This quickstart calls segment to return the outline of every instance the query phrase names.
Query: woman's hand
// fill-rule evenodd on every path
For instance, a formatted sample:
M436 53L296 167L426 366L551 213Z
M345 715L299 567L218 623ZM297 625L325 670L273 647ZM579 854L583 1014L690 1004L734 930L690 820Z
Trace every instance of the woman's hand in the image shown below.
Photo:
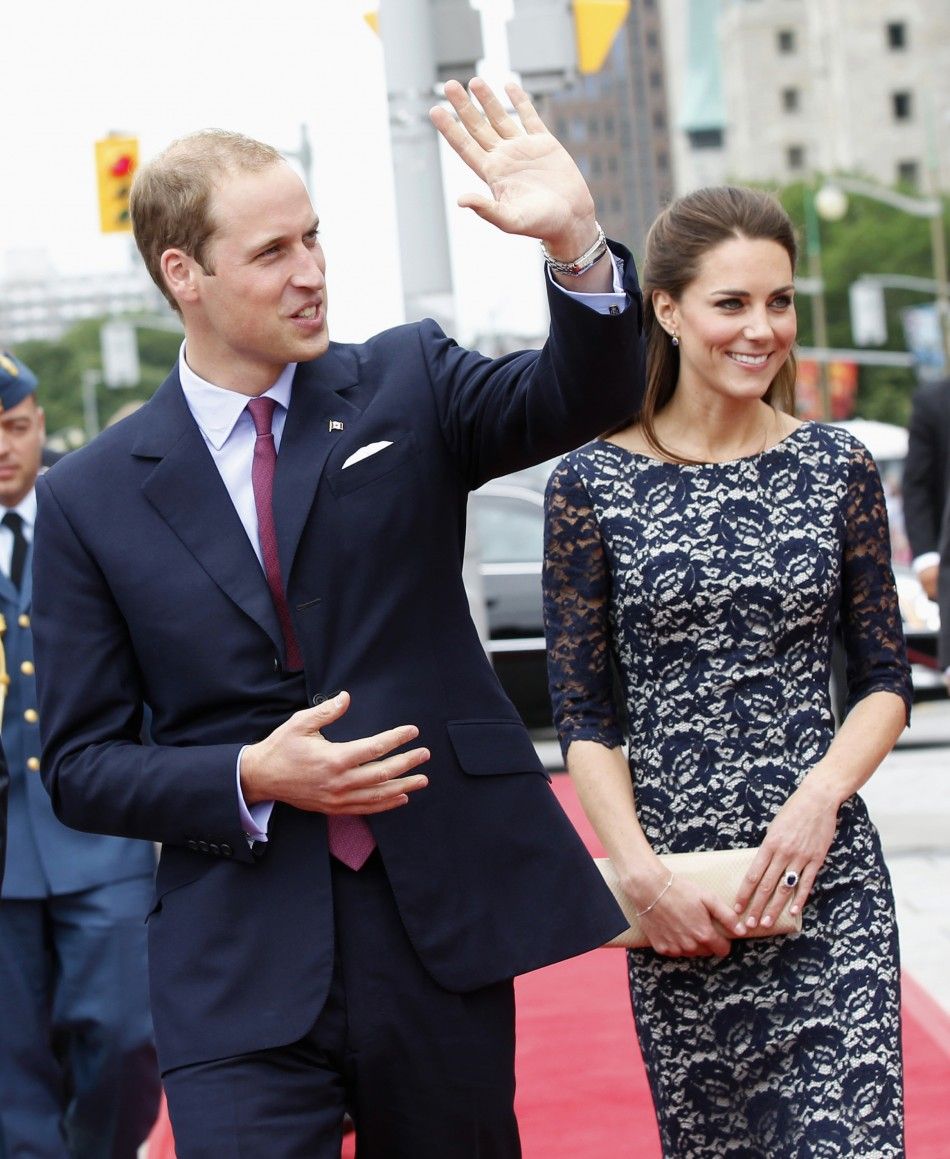
M834 837L837 825L838 798L817 780L806 780L788 799L776 815L735 899L735 912L742 915L747 928L770 928L783 908L790 903L790 913L796 914L802 911Z
M643 912L644 906L638 899L643 887L637 890L638 898L630 895L640 915L640 923L655 952L672 957L726 956L730 951L732 938L744 934L745 928L725 902L687 880L674 876L671 884L653 905L647 902L648 912ZM662 882L657 892L665 887Z

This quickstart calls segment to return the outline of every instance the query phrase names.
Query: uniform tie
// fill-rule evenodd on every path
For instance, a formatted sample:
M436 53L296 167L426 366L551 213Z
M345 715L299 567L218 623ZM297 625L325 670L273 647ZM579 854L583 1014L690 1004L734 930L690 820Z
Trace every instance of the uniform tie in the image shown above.
M23 519L16 511L7 511L3 517L2 522L12 533L13 539L9 577L16 588L20 591L27 550L27 541L23 531Z
M259 397L249 401L247 408L254 423L256 434L252 465L252 480L258 523L258 534L265 574L281 626L288 670L300 670L304 665L292 624L281 574L273 509L273 488L276 463L276 447L271 428L273 416L277 403L273 398ZM354 870L360 869L375 847L375 840L367 822L358 814L327 815L329 849L333 855Z

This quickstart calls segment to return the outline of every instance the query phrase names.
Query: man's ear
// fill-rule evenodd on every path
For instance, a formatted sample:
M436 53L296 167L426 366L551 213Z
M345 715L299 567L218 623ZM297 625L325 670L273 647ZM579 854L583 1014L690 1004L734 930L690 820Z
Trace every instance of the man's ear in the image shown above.
M182 250L174 247L163 252L160 262L162 276L169 291L178 303L194 301L197 295L197 288L199 268L195 260Z
M654 290L652 294L652 303L655 316L666 331L671 334L678 332L678 311L676 302L665 290Z

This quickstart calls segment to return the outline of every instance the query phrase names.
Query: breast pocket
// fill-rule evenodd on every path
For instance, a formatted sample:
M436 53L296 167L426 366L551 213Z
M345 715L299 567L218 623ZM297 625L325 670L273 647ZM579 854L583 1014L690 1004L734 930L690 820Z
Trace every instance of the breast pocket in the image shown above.
M408 432L349 466L328 473L327 482L333 494L339 498L378 481L397 482L404 477L410 477L414 474L417 450L412 432ZM353 448L348 454L358 453L358 448Z

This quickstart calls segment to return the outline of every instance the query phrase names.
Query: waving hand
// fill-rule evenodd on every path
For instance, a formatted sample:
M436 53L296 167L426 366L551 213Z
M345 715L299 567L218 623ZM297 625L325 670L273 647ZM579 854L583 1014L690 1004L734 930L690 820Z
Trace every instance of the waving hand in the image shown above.
M594 202L584 178L568 152L547 129L524 90L514 82L505 86L518 118L510 114L486 82L476 77L470 85L471 96L458 81L447 82L444 95L455 111L457 120L441 105L429 112L434 125L467 166L487 184L491 196L473 192L459 198L459 204L472 210L504 232L542 239L551 255L569 261L584 251L596 238Z

